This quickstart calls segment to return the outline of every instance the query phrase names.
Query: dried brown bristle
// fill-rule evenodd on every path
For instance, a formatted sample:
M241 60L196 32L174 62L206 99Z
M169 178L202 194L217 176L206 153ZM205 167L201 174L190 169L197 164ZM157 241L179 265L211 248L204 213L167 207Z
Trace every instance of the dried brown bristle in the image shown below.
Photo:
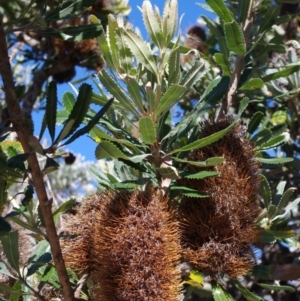
M99 288L94 291L97 300L120 300L124 301L135 300L144 300L155 301L159 300L170 301L178 300L180 293L180 271L178 267L181 252L179 238L178 225L168 207L168 200L158 192L150 191L141 191L137 192L120 192L115 194L103 193L98 196L101 208L96 215L95 223L94 242L92 250L95 274L94 281L99 284Z
M94 198L89 198L80 206L76 214L69 214L66 216L64 228L65 239L62 240L62 250L64 259L67 266L73 269L81 274L88 273L92 273L92 264L91 249L93 242L94 220L95 212L100 210L100 202L95 202Z
M183 197L179 207L180 226L182 234L182 240L184 247L184 257L198 269L214 277L218 274L226 274L232 278L246 274L252 266L253 257L250 246L257 238L259 231L255 225L255 220L260 212L258 201L258 192L259 182L258 163L255 159L255 153L254 148L250 141L244 137L244 132L241 124L236 124L231 131L218 141L208 146L191 152L188 159L194 161L203 161L211 157L225 157L225 162L210 169L220 172L219 176L206 178L201 180L191 179L181 179L179 184L192 188L209 195L209 197L198 199ZM218 122L204 122L200 138L205 137L224 129L231 124L232 118L227 118ZM199 171L199 167L189 165L189 172Z

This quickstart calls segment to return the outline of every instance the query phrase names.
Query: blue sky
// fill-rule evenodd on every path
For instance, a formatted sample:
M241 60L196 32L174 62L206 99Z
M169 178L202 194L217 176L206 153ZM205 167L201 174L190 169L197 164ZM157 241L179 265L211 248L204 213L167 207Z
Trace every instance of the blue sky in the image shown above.
M213 15L195 3L205 3L205 0L178 0L179 12L179 17L184 14L182 21L181 28L183 33L185 33L189 27L196 24L197 19L202 15L207 15L211 17ZM94 152L97 144L93 141L86 135L78 139L78 140L67 146L67 149L75 153L80 153L88 160L95 161ZM129 15L129 20L133 25L141 30L143 37L147 39L146 32L143 23L141 13L137 7L142 5L143 1L141 0L129 0L129 5L133 9ZM35 124L35 135L39 135L40 128L41 122L43 115L43 111L37 111L33 113L33 117ZM63 84L58 86L58 96L60 101L63 94L67 91L73 92L71 87L67 84ZM77 79L82 78L86 76L88 72L92 74L92 72L82 69L77 68L77 74L73 81ZM162 13L165 0L152 0L151 3L159 8L161 13ZM49 141L48 134L43 136ZM89 79L86 82L92 84Z

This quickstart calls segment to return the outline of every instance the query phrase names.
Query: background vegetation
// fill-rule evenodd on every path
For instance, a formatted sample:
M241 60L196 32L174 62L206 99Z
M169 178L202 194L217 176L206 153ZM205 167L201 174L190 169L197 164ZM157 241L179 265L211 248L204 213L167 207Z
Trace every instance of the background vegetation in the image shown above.
M254 240L242 241L243 228L230 229L230 237L239 237L234 243L243 245L244 250L229 243L229 250L236 249L242 259L250 248L253 252L251 269L244 273L236 265L234 271L206 268L186 256L175 243L177 235L171 236L173 254L165 259L172 264L181 258L180 266L182 290L181 299L189 300L299 300L299 264L299 173L300 83L299 2L291 0L248 0L238 1L208 0L202 6L216 14L216 20L203 16L204 26L195 25L186 34L182 34L177 13L177 0L167 1L161 14L147 1L141 3L141 12L149 38L145 42L130 25L129 1L65 0L17 1L1 1L0 46L1 97L0 144L0 239L2 244L0 262L0 300L50 300L57 297L66 300L98 300L93 294L102 290L103 268L94 253L88 253L88 248L97 250L107 256L106 250L83 245L85 235L94 244L94 223L88 212L100 210L115 213L108 205L114 197L105 194L103 199L94 196L82 206L77 202L94 191L86 167L93 173L99 191L115 190L120 194L120 205L128 201L143 217L147 216L136 199L161 199L161 207L150 212L160 220L164 215L167 198L176 214L176 221L169 227L185 227L183 233L204 233L193 217L184 215L193 208L201 215L204 210L201 202L208 198L205 183L212 183L211 200L214 194L229 201L232 211L225 214L228 219L234 219L238 207L232 195L247 199L243 209L257 213L250 226L259 231ZM78 157L64 151L64 147L86 134L98 143L94 153L99 163L84 165ZM246 164L260 163L259 170L250 168L255 191L247 194L242 185L235 187L233 192L225 188L237 183L243 176L231 177L219 171L231 163L247 168ZM74 79L76 66L84 67L96 73L78 87L73 86L58 100L57 85ZM40 136L33 136L32 110L38 102L44 116ZM138 300L137 297L123 296L110 274L110 283L105 283L113 300ZM231 160L227 154L230 144L240 148L240 153L247 152L246 161L239 155ZM172 270L165 269L167 274L158 273L158 285L174 274L172 285L179 276ZM114 220L100 216L102 231L115 228ZM86 269L70 264L85 255L89 258ZM117 230L99 238L102 244L111 244ZM71 261L66 250L77 241L81 242ZM177 296L172 289L163 295L163 300L174 300ZM52 140L46 145L40 143L47 129ZM215 224L211 232L225 228L226 221ZM141 297L140 300L160 300L155 294ZM210 253L204 253L211 265L217 265ZM189 243L184 237L181 246L186 249ZM164 230L150 234L163 233L167 238L170 233ZM67 270L62 255L61 244L68 266ZM214 126L216 122L226 121L224 126ZM238 211L238 219L248 219ZM207 216L214 217L207 207ZM226 141L220 153L221 141ZM127 211L117 205L119 212ZM217 236L212 239L219 246ZM115 249L122 252L119 244ZM262 209L256 212L253 206Z

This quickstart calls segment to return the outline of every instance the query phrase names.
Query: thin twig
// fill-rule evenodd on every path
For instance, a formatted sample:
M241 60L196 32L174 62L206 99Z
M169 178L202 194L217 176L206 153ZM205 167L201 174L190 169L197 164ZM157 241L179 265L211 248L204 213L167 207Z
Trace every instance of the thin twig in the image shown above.
M1 17L0 19L0 72L2 77L7 106L13 126L15 127L19 140L22 145L24 152L29 154L28 162L40 207L45 223L48 238L51 248L53 259L61 285L65 301L73 301L74 299L68 276L63 259L58 237L53 219L51 208L51 203L48 198L45 187L43 177L37 158L36 153L32 152L29 143L29 138L30 136L23 119L20 106L14 92L14 82L8 54L5 34L3 28L3 22Z

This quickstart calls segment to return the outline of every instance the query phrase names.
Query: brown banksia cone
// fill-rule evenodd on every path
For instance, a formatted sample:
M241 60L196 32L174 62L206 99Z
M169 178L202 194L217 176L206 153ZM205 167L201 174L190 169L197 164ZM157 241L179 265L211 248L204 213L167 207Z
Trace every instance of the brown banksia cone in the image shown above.
M92 250L94 269L94 281L100 286L93 292L97 300L107 301L116 300L129 301L133 300L164 301L174 301L180 298L180 278L179 261L181 252L178 228L178 224L169 208L168 199L158 192L152 191L137 191L133 192L103 193L95 197L95 201L101 203L101 208L96 214L94 229L94 241Z
M86 201L72 210L72 214L70 213L65 216L64 229L64 238L61 242L63 255L67 268L68 267L81 274L89 273L90 274L93 272L92 267L93 266L92 261L91 249L93 244L93 237L95 213L100 210L100 203L94 201L94 198L90 198L85 200Z
M244 130L240 124L236 124L232 130L221 139L214 143L203 148L192 151L188 156L188 160L197 161L203 161L211 157L225 157L225 162L210 169L218 171L221 175L202 179L183 179L179 181L181 185L195 189L210 196L206 198L193 198L183 197L179 206L179 215L184 258L196 268L213 277L225 274L232 278L246 274L251 269L253 262L253 253L250 245L255 242L260 232L254 223L261 210L258 203L259 173L259 165L255 157L254 147L248 139L244 137ZM205 137L224 129L231 124L232 118L228 117L218 122L205 122L202 126L201 137ZM200 171L199 167L190 165L187 169L191 172Z

